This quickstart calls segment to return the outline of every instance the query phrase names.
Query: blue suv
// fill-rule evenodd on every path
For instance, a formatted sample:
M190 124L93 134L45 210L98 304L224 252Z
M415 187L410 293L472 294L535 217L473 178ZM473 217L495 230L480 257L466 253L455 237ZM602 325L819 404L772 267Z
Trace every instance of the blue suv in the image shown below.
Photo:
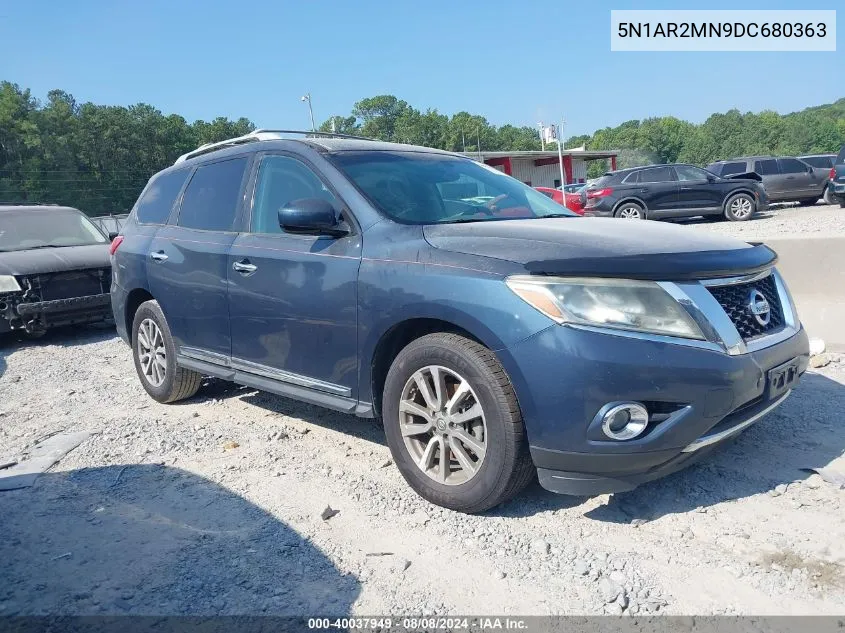
M784 401L808 365L808 341L770 249L681 226L579 217L512 177L463 156L427 148L315 133L292 139L280 130L259 132L197 149L151 178L112 248L112 302L119 333L131 347L140 381L151 397L163 404L194 396L204 374L359 416L381 418L396 466L410 485L430 502L465 512L483 512L516 494L536 476L549 491L581 495L623 491L684 467L743 430Z

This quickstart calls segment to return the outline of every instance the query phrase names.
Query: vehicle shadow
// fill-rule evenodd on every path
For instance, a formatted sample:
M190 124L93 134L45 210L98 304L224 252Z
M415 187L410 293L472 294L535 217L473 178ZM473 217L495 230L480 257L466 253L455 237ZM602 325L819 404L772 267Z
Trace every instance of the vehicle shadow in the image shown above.
M32 488L0 493L0 558L3 562L2 615L287 615L304 616L317 614L348 615L361 590L356 576L342 573L316 546L267 512L225 488L187 471L158 465L132 464L124 466L97 467L42 475Z
M806 479L811 474L801 469L823 467L845 454L845 425L841 425L841 412L845 406L845 385L817 373L808 372L803 376L801 384L782 406L755 424L731 443L727 444L688 468L665 478L644 484L632 491L611 495L609 502L584 513L587 518L605 522L629 523L635 520L652 520L668 514L680 513L773 490L776 486ZM525 516L544 511L577 507L586 500L581 497L559 496L541 489L536 483L518 498L489 513L504 516Z

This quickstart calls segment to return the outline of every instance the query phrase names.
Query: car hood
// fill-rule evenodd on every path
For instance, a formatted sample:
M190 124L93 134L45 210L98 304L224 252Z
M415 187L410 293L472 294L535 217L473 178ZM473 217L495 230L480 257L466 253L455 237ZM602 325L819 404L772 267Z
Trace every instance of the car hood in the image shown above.
M110 267L109 250L109 244L98 244L79 246L0 252L0 274L13 275L26 275L84 269Z
M566 275L581 275L665 280L716 277L757 271L773 265L777 258L776 253L763 244L754 245L691 227L658 222L587 217L571 218L489 221L475 223L432 225L424 227L425 239L436 248L461 253L501 259L520 264L531 274Z

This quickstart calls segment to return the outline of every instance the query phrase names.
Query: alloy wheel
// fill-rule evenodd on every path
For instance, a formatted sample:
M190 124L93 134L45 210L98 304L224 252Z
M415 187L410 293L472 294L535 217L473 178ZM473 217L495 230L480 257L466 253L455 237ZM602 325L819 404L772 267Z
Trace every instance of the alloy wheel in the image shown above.
M152 385L158 387L163 383L166 377L166 350L163 336L161 330L155 321L149 318L142 321L137 334L138 356L144 378Z
M642 219L642 212L640 208L635 206L626 206L621 209L618 213L618 217L626 219Z
M432 365L424 367L413 374L403 388L399 406L399 424L404 443L417 467L430 478L444 485L458 485L468 482L478 473L485 458L487 447L487 428L483 409L474 391L467 381L456 372L445 367Z
M735 218L744 218L749 216L752 211L752 203L748 198L742 197L738 197L731 202L730 209Z

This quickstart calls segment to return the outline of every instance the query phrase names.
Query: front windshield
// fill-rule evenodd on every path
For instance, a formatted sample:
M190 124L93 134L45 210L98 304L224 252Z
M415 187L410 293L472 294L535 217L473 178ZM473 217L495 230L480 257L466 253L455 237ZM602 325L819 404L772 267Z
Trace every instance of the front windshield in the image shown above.
M432 224L566 216L579 217L541 193L493 168L466 158L433 153L413 152L364 151L360 152L340 152L332 156L332 160L354 183L382 213L399 222L411 224Z
M46 211L22 208L18 210L0 212L0 251L14 251L38 248L53 248L106 243L106 238L84 215L73 211L54 209Z

